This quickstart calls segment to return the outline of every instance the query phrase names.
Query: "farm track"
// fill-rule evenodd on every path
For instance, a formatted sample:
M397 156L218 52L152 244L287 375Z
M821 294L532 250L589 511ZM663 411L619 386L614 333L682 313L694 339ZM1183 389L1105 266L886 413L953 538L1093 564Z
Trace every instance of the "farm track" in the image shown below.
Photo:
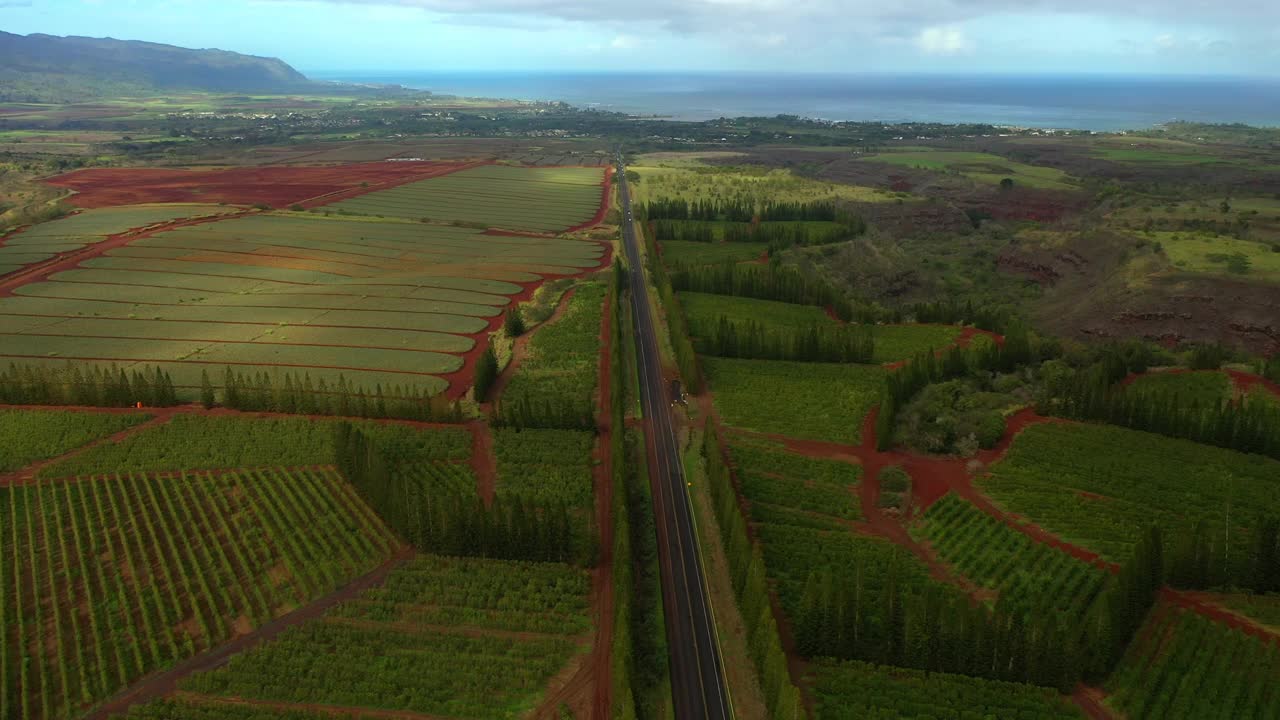
M492 506L496 493L497 471L493 437L489 425L481 420L477 419L467 424L472 436L472 455L471 459L472 469L476 476L478 494L486 507Z
M175 414L161 409L147 412L153 415L152 419L105 437L98 439L55 457L34 463L24 468L5 474L0 474L0 487L10 487L30 484L34 482L39 472L46 467L78 456L102 445L118 443L139 432L170 422Z
M132 706L169 695L175 691L179 682L192 674L213 670L227 663L233 655L246 651L281 634L285 630L322 617L326 612L342 602L353 599L366 590L382 584L391 573L406 563L414 554L412 548L404 547L374 570L334 592L273 620L247 634L234 639L141 680L98 706L85 716L85 720L104 720L124 713Z
M576 288L570 288L562 295L551 316L513 340L512 349L512 355L509 361L499 374L491 387L485 403L490 410L493 404L501 400L502 394L529 354L529 346L534 335L543 328L555 323L564 315L574 294L576 294Z

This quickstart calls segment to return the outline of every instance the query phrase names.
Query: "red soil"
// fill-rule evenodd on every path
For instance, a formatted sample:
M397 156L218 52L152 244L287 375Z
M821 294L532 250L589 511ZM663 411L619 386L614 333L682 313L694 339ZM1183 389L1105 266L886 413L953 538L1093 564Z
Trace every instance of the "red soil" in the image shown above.
M473 420L468 426L473 438L471 464L477 479L477 487L478 493L487 508L491 506L496 494L497 472L493 441L489 426L481 420Z
M1090 720L1113 720L1120 717L1105 704L1105 693L1101 688L1079 685L1071 697L1072 701L1079 707Z
M1169 368L1157 370L1151 370L1146 373L1130 373L1119 384L1124 387L1132 384L1145 374L1158 374L1177 375L1199 373L1222 373L1227 375L1232 383L1234 391L1239 395L1244 395L1256 388L1261 387L1280 398L1280 384L1255 374L1233 369L1211 370L1193 370L1186 368Z
M77 456L103 444L117 444L132 435L155 426L169 422L173 416L172 409L158 409L146 412L155 415L152 419L138 424L104 438L96 440L55 457L35 463L24 468L5 474L0 474L0 487L18 486L32 483L43 468ZM121 409L116 414L123 414L139 411L128 409Z
M500 400L506 388L528 355L528 347L534 335L541 329L558 321L567 310L570 301L576 290L572 288L563 294L550 317L535 327L530 329L514 340L512 344L512 356L492 385L487 398L476 400L484 402L486 411L492 410L492 402Z
M1213 602L1206 593L1175 590L1166 586L1160 590L1162 598L1180 607L1197 613L1210 619L1216 623L1228 626L1241 632L1267 642L1280 642L1280 634L1248 618L1233 612Z
M279 207L297 203L333 202L348 195L384 189L417 180L444 175L477 164L424 162L373 162L319 167L293 167L277 166L198 170L92 168L75 171L49 179L48 184L77 191L68 201L80 207L93 208L146 203L197 203L266 204Z

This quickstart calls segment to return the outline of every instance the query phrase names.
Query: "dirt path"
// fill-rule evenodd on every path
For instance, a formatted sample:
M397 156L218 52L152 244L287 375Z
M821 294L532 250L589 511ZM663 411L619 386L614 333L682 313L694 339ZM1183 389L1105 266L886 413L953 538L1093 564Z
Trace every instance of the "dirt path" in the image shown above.
M1264 641L1273 642L1280 642L1280 634L1242 615L1236 613L1210 600L1207 593L1177 590L1166 586L1161 591L1161 597L1179 607L1195 612L1212 620Z
M362 720L369 718L393 720L455 720L444 716L432 715L407 711L382 710L366 708L316 704L304 704L251 699L231 696L227 697L207 695L182 691L172 694L175 699L202 706L242 709L247 712L255 709L282 712L307 712L339 717L356 718Z
M616 169L611 165L605 168L604 176L602 183L601 203L592 219L583 223L567 228L564 232L573 232L590 228L602 224L610 208L612 191L613 175Z
M149 675L100 705L85 716L85 720L103 720L125 712L132 706L168 695L176 691L179 682L190 675L215 669L226 663L234 655L248 650L263 642L273 639L289 628L320 618L329 610L340 603L354 598L366 590L382 584L389 574L400 567L414 555L412 548L405 547L373 571L355 580L344 587L311 603L273 620L246 635L233 639L199 655L180 662L166 671Z
M1105 704L1105 692L1099 688L1083 685L1079 685L1071 696L1071 700L1079 707L1090 720L1116 720L1121 717Z
M492 433L487 423L477 419L467 424L473 438L471 465L477 479L477 487L478 493L486 507L491 507L496 495L497 475L496 460Z
M0 487L26 485L34 482L39 472L49 466L78 456L104 444L115 444L141 431L170 422L175 414L173 408L146 411L154 416L149 420L113 434L93 441L58 456L34 463L24 468L5 474L0 474Z

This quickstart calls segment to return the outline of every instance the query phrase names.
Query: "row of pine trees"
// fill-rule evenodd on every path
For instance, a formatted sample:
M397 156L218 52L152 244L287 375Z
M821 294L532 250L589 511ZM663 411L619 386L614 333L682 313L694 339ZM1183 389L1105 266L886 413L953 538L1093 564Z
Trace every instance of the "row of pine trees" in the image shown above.
M723 315L709 328L694 327L697 349L703 354L720 357L752 359L838 363L872 363L875 351L874 335L870 327L857 325L828 327L815 325L808 328L767 327L755 320L735 321Z

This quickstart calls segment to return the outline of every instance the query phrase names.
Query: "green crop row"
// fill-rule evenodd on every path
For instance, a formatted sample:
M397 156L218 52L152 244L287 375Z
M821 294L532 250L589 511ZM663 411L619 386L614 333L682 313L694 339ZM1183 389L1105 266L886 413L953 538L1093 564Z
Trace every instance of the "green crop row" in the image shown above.
M929 542L942 560L979 585L998 591L1000 600L1006 607L1016 605L1036 613L1052 610L1065 613L1075 622L1079 622L1098 598L1109 576L1105 570L1081 561L1062 551L1037 542L954 495L947 495L928 510L915 534Z
M808 526L830 526L832 520L845 521L861 519L862 515L857 490L860 473L860 467L837 461L814 459L788 452L778 447L730 440L729 455L739 479L743 496L750 502L750 513L753 521Z
M0 716L26 719L64 716L108 696L147 673L223 642L341 585L388 556L398 542L334 472L274 471L184 475L175 478L128 474L0 490L0 511L6 530L0 538L0 574L5 577L0 625L9 629L4 656L17 660L0 671L0 696L6 700Z
M16 470L34 462L56 457L95 440L136 425L150 419L150 415L139 413L119 414L42 411L0 410L0 472Z
M592 450L595 441L592 433L572 430L502 428L494 431L494 441L498 472L498 495L521 496L536 507L557 504L581 508L590 507L593 498L592 471Z

